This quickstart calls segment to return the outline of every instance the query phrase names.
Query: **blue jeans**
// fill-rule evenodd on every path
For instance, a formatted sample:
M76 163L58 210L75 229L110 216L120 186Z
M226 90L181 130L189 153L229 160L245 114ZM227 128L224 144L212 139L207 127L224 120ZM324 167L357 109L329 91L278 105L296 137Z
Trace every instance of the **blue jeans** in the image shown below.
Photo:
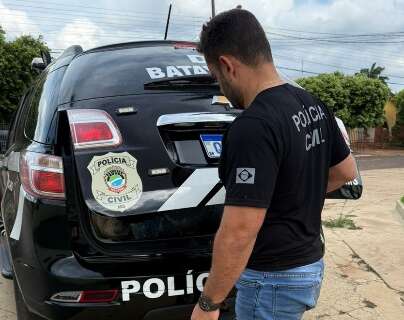
M296 320L301 319L304 312L315 307L319 296L324 270L324 265L323 258L317 262L312 264L283 271L271 272L262 272L246 269L242 274L236 285L238 290L236 301L236 314L237 320Z

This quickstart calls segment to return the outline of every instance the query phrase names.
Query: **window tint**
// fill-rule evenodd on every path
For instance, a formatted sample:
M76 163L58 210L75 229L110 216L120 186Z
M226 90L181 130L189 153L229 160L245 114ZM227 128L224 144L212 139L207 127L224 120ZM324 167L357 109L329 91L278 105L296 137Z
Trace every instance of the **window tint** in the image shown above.
M63 67L43 76L37 84L31 101L30 108L25 121L25 135L30 139L42 143L48 144L53 142L53 136L51 131L54 129L54 117L56 110L60 85L66 67Z
M21 98L19 104L18 108L14 111L10 125L8 133L7 142L6 148L9 149L16 139L16 133L18 130L20 122L22 111L23 109L27 110L26 105L28 103L30 96L32 92L32 88L29 88Z
M9 149L10 147L14 142L15 133L16 127L16 120L18 112L18 111L19 110L15 111L12 117L12 122L11 120L10 126L8 132L6 147L6 149ZM25 99L25 97L21 98L24 99Z

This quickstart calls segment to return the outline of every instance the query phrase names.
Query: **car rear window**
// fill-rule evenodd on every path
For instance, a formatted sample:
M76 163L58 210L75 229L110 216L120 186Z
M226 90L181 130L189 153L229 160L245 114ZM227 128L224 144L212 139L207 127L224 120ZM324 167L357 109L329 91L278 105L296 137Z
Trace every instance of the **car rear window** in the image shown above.
M48 144L53 143L54 134L51 134L55 124L54 117L56 112L58 96L62 79L66 68L62 67L50 73L43 75L37 83L33 93L25 123L25 135L30 139L41 143Z
M63 81L59 104L94 98L130 95L144 93L144 85L149 82L163 79L197 75L208 75L209 73L204 57L195 50L188 48L177 48L171 44L163 46L156 46L129 48L121 48L116 50L96 51L83 54L75 58L69 66Z

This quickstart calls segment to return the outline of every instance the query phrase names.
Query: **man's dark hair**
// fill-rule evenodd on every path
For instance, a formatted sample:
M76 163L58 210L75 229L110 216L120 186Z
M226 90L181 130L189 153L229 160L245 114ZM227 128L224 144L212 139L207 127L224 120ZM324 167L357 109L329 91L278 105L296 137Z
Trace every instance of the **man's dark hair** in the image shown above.
M270 45L265 33L260 23L252 13L246 10L240 9L234 9L220 13L203 26L200 36L200 41L198 47L198 51L204 54L209 63L217 64L220 55L227 54L234 56L242 62L251 66L256 66L262 61L272 62L272 55Z

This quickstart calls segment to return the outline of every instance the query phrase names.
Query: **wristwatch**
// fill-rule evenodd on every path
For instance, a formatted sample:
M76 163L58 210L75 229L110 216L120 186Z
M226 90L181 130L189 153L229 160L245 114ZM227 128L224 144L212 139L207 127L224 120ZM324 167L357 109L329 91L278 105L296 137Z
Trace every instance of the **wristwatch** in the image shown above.
M198 301L199 306L201 309L202 310L206 312L210 312L215 311L221 308L222 304L223 303L215 304L214 304L212 300L208 297L203 294L202 293Z

